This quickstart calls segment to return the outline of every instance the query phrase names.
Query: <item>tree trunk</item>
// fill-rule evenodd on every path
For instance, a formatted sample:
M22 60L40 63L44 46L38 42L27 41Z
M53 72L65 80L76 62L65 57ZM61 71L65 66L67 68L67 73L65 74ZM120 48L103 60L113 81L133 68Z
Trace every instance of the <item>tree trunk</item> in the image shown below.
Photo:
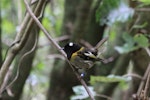
M10 76L15 76L13 77L11 77L11 81L8 82L14 81L13 80L16 75L17 72L19 71L19 76L17 78L13 84L9 87L9 89L13 94L15 96L12 96L6 93L9 93L5 91L2 97L2 100L19 100L20 96L21 96L22 92L25 82L29 75L32 67L32 63L34 58L35 52L37 50L35 50L31 53L23 58L23 60L21 60L25 53L30 51L33 47L33 46L35 43L35 39L37 39L36 35L38 35L37 31L35 30L40 30L36 28L38 27L33 27L36 29L32 29L35 31L31 31L27 42L26 44L18 56L16 60L15 68L13 70L13 74ZM20 64L20 66L17 65ZM19 68L19 69L18 71L18 66Z
M74 1L70 0L66 0L65 3L65 12L63 24L62 29L63 27L63 33L65 33L71 35L71 41L75 41L79 43L80 39L83 39L87 37L85 36L91 35L91 36L96 34L102 32L104 28L99 27L99 25L95 22L95 15L96 9L94 9L91 11L92 0L84 0L80 1L76 0ZM74 74L74 73L68 64L63 61L58 61L60 60L56 59L53 69L50 76L51 78L50 83L50 87L48 92L48 96L47 100L69 100L71 95L73 95L72 87L76 85L80 84L75 75ZM91 41L89 41L90 43L93 39L95 43L100 40L102 36L98 37L100 38L90 38ZM95 33L94 34L87 31L89 30ZM85 34L83 33L88 32L87 34ZM96 23L92 23L92 22L94 22ZM87 28L89 27L90 29ZM61 85L60 83L61 81ZM93 25L95 26L92 26Z
M85 37L84 34L86 31L87 26L89 18L90 11L92 3L92 0L82 0L78 6L77 16L74 26L73 34L71 36L71 40L77 42L79 42L81 39Z
M73 30L75 21L77 16L76 12L77 12L78 5L80 2L80 0L74 0L76 1L69 0L65 0L65 4L64 8L65 6L64 11L64 15L62 27L62 34L65 35L69 35L73 34Z
M21 96L25 82L29 75L32 67L32 63L35 55L36 49L36 48L30 52L31 48L32 50L34 45L35 45L35 41L39 38L37 38L39 34L39 30L40 30L35 23L33 23L31 28L30 26L28 30L23 30L28 32L26 33L30 33L29 34L27 41L24 46L23 48L18 55L17 60L16 58L15 66L12 73L11 73L9 82L8 84L9 87L6 86L6 90L4 92L3 90L2 97L0 99L3 100L19 100ZM43 12L42 12L45 7L45 5L46 1L43 1L40 5L39 7L38 5L38 13L36 13L37 16L41 18L40 20L42 20L42 17L41 14L43 15ZM33 9L34 7L35 9L38 3L34 3L36 4L32 5ZM14 76L15 78L16 76L17 71L19 73L17 77L18 78L14 80ZM14 81L10 86L9 85L12 81ZM9 91L11 91L11 95L10 93ZM26 53L28 52L29 54Z
M87 23L86 29L83 35L84 35L83 38L92 45L94 46L102 39L104 32L104 28L105 30L106 25L100 26L99 22L96 22L96 10L98 9L99 5L101 2L101 0L98 0L95 4L95 6L90 9L89 19Z
M51 79L49 85L50 83L50 86L48 90L47 96L47 100L69 100L71 95L73 94L72 87L73 86L78 84L77 78L75 76L72 70L68 64L66 62L59 59L56 59L54 65L54 66L50 75ZM75 1L69 0L65 0L65 9L63 23L62 27L62 31L63 35L71 35L73 32L74 25L76 17L77 7L80 1L81 0L73 0ZM61 43L61 45L64 45L67 41L65 43ZM61 85L60 83L61 81Z

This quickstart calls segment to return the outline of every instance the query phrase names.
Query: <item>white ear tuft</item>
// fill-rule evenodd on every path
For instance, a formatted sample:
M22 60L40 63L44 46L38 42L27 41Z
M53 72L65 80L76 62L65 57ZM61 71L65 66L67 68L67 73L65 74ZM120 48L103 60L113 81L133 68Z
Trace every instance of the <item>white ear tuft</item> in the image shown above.
M73 46L73 43L71 42L70 41L69 46Z

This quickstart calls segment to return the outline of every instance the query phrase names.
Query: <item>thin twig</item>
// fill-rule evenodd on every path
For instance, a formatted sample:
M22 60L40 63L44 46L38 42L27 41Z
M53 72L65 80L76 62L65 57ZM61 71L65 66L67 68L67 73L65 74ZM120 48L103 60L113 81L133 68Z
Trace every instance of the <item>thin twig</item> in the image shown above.
M88 42L82 39L80 41L81 44L88 48L93 48L93 46Z
M147 46L146 48L144 48L149 56L150 58L150 50Z
M150 73L149 71L146 83L144 90L144 97L148 97L148 93L150 84ZM150 63L149 66L147 67L150 67Z
M148 97L149 88L150 84L150 73L149 71L146 83L144 90L144 96L147 97ZM149 56L150 56L150 50L147 46L146 48L144 48ZM148 67L150 67L150 62L149 65Z
M66 40L67 40L71 37L69 35L65 35L54 39L56 42L60 42Z
M142 76L141 76L137 74L132 73L130 74L126 74L122 76L125 77L133 77L137 78L141 80L143 79Z
M67 61L74 72L78 79L84 87L88 94L91 99L91 100L95 100L93 95L91 93L88 87L87 88L87 84L85 82L75 70L68 60L65 53L57 43L57 42L54 41L54 40L49 34L46 30L42 25L40 22L33 13L30 8L26 0L24 0L24 2L26 6L26 8L31 17L33 18L36 23L43 32L45 35L53 45L54 46L58 49L58 51L66 58L66 62Z
M128 33L131 33L133 31L134 27L139 21L141 18L141 16L137 16L137 17L130 29L129 28Z
M54 39L56 42L59 42L67 40L71 37L67 35L65 35ZM47 42L44 44L38 46L38 48L42 48L43 47L51 45L50 44L49 40L48 42Z
M94 48L95 49L97 49L105 43L108 39L108 37L103 38L101 41L100 40Z
M140 85L137 92L137 96L140 97L140 95L143 89L144 89L145 81L147 78L150 71L150 63L143 77L143 81L141 81Z

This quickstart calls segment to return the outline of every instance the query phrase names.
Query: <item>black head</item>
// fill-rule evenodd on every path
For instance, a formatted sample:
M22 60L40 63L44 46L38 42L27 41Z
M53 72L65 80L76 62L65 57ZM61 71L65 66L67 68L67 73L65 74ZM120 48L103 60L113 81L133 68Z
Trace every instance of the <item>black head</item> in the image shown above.
M65 45L63 49L67 55L67 58L70 59L72 54L73 53L79 50L80 50L81 46L77 44L71 42L69 43L68 43Z

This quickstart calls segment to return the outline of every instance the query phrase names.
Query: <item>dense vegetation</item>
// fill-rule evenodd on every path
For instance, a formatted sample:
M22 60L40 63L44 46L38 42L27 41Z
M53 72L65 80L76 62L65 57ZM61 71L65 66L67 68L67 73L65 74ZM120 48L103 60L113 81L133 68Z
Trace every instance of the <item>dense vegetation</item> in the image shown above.
M150 18L150 0L46 0L1 0L0 7L0 100L74 100L87 100L91 99L102 100L149 100L150 96ZM98 62L90 69L86 73L85 78L80 79L80 75L76 73L68 63L61 49L64 45L70 41L72 41L84 46L88 46L90 45L95 46L104 38L108 37L108 40L103 45L99 47L99 56L104 58L104 62Z

